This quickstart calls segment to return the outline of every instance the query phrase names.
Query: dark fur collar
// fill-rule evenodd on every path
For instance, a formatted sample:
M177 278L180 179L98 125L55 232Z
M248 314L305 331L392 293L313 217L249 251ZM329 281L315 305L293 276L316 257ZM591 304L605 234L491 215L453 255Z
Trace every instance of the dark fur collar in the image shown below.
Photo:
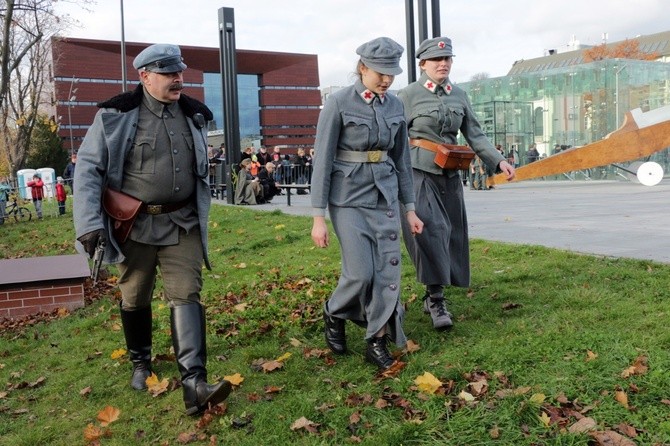
M142 85L140 83L134 91L123 93L97 104L98 108L112 108L117 109L122 112L127 112L140 106L144 94ZM178 102L182 110L187 117L192 118L197 113L201 113L204 117L206 121L210 121L214 118L211 111L206 105L199 101L182 93Z

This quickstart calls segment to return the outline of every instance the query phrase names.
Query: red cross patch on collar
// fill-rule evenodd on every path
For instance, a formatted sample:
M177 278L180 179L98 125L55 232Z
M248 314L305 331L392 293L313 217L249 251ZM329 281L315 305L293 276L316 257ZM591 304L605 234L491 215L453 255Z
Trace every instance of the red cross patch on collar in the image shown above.
M426 89L433 93L434 93L438 85L436 83L429 79L427 79L425 83L423 85Z
M365 104L370 104L374 99L375 95L374 94L371 90L367 89L360 94L360 95L362 99L367 103Z
M451 82L450 84L449 82L443 87L445 92L449 95L452 91L453 86L452 88Z

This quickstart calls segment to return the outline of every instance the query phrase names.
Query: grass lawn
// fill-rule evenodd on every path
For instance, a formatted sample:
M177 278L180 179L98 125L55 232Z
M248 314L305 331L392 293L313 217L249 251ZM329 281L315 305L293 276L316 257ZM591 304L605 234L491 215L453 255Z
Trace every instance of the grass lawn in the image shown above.
M210 254L213 270L204 270L210 382L229 376L239 381L226 403L202 417L186 418L169 334L169 310L162 300L160 282L154 297L154 368L159 380L166 380L167 390L155 396L129 389L130 367L120 324L113 266L103 286L86 290L97 299L79 311L39 323L4 324L0 339L0 445L117 445L140 444L175 445L347 445L657 445L670 444L670 337L669 329L670 264L594 257L538 247L473 240L471 244L472 288L451 290L448 297L457 323L451 332L435 332L421 306L422 289L416 281L410 260L403 254L402 299L406 306L405 330L412 343L399 359L406 366L390 376L376 376L374 367L364 362L363 329L347 323L349 354L338 358L328 353L324 340L321 307L337 283L340 255L336 242L327 249L315 249L310 238L311 218L288 216L279 212L257 212L244 207L213 206L210 218ZM71 211L64 217L54 217L45 210L45 220L0 225L0 259L74 253Z

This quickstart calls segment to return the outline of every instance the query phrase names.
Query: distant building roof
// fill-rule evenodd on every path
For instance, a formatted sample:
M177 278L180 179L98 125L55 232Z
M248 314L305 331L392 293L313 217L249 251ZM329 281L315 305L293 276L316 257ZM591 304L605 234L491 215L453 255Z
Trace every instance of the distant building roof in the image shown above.
M584 51L589 48L582 48L576 50L564 52L557 52L554 50L549 50L549 55L532 59L516 61L510 70L507 75L517 75L576 65L584 63ZM664 59L670 57L670 31L631 38L626 40L636 39L639 42L641 51L647 53L658 53L660 59ZM610 42L605 46L612 49L624 41Z

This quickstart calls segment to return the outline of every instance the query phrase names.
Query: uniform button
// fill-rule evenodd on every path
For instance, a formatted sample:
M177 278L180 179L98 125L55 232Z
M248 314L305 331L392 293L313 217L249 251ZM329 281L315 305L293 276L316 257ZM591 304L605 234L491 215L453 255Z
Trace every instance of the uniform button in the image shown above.
M396 266L399 264L399 260L396 258L394 258L390 260L391 265Z
M173 149L173 153L176 154L178 153L178 150L177 149Z
M172 131L171 131L168 133L172 136L174 136L174 132Z
M174 191L177 192L181 191L180 190L180 187L175 187Z
M178 172L180 172L182 170L178 167L176 167L175 171Z
M397 240L398 236L398 235L394 233L389 236L390 240L394 240L393 241Z
M389 288L394 291L397 290L398 286L396 284L392 284L388 286L390 287Z
M394 212L390 210L386 212L387 217L392 218L394 216Z

